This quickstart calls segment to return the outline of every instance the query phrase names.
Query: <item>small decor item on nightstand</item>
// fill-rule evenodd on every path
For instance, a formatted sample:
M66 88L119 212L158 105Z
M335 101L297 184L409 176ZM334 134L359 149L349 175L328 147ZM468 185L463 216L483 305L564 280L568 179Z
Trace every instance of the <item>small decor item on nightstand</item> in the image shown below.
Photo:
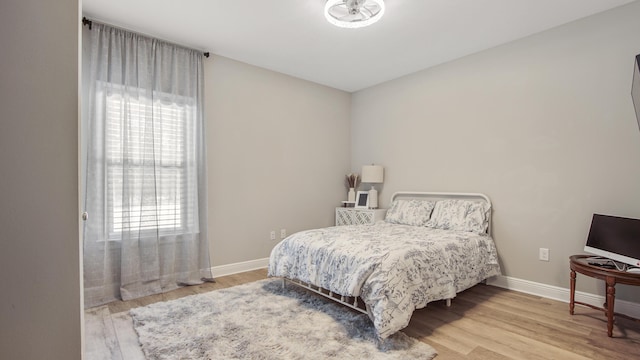
M355 189L352 187L351 187L348 192L348 197L347 201L350 202L355 202Z
M354 208L355 204L355 201L342 201L342 207L345 208ZM355 196L354 197L355 199Z
M384 171L383 167L380 165L370 165L366 165L362 167L362 182L371 184L371 188L369 191L368 197L369 205L368 203L369 208L374 209L378 208L378 193L375 188L374 184L379 183L383 183Z
M346 184L348 189L349 189L348 193L348 197L347 201L350 202L355 202L355 189L359 185L360 181L359 175L351 173L351 174L346 175Z
M357 194L356 199L355 208L364 208L366 209L370 208L370 199L369 192L367 191L358 191Z

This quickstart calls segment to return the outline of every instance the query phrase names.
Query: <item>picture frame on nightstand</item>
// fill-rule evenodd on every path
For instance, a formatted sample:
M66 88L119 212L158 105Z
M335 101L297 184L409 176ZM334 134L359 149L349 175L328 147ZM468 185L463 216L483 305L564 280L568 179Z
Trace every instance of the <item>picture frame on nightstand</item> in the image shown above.
M355 209L356 208L361 208L368 209L369 205L369 192L367 191L358 191L356 197Z

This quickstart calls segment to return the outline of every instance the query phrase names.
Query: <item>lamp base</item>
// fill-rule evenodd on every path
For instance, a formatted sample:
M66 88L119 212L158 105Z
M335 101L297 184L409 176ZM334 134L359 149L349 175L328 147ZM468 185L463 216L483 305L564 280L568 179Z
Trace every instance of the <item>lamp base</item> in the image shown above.
M372 185L371 190L370 188L368 196L369 202L369 208L372 209L377 209L378 207L378 193L374 186Z

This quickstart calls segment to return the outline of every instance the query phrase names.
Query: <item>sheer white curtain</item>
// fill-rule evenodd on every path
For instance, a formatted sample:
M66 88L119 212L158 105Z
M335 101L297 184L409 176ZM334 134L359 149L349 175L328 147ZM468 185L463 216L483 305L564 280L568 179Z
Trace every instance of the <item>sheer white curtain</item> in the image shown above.
M205 155L203 100L203 53L94 22L83 48L83 132L82 136L83 158L86 174L83 184L85 194L84 203L88 218L84 223L84 283L86 308L121 298L125 300L171 290L183 284L195 284L211 278L206 226Z

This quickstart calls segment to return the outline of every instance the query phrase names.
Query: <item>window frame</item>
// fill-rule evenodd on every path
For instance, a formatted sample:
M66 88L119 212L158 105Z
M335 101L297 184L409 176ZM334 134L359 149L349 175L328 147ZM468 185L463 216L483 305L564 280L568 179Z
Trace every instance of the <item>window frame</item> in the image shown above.
M197 203L197 170L194 145L190 142L195 141L194 134L196 130L196 117L190 116L190 111L196 112L196 98L155 91L151 91L151 96L145 96L145 90L101 81L96 96L104 98L104 126L105 136L103 165L105 198L104 209L106 241L119 241L129 233L134 233L136 237L174 236L198 232ZM114 156L110 154L108 129L113 118L109 116L110 100L117 96L116 101L119 111L122 106L129 107L126 111L131 111L132 106L144 107L154 115L168 113L180 113L171 120L181 130L172 140L183 143L175 150L181 149L183 154L174 162L156 161L155 136L151 141L153 145L153 164L146 164L138 158L138 165L135 158L124 156ZM140 220L137 225L126 229L122 220L117 227L118 217L123 220L124 216L117 217L116 212L125 213L125 207L122 202L118 205L116 199L118 195L122 198L124 194L123 185L119 189L114 189L112 176L114 169L123 168L126 161L130 166L138 167L143 171L151 168L155 173L158 169L173 170L180 179L170 189L174 190L174 196L167 209L178 209L179 215L172 218L172 224L157 218L166 213L162 210L155 212L155 225L140 225L145 220ZM141 108L136 115L130 114L130 120L137 117L139 123L145 115ZM144 217L144 204L137 211ZM120 146L122 149L124 139L120 138ZM156 193L163 190L156 187ZM154 174L154 179L157 185L158 180ZM122 122L120 117L115 122ZM161 156L164 149L159 149ZM160 119L160 124L166 123ZM158 225L161 221L165 225ZM154 126L158 123L154 121Z

